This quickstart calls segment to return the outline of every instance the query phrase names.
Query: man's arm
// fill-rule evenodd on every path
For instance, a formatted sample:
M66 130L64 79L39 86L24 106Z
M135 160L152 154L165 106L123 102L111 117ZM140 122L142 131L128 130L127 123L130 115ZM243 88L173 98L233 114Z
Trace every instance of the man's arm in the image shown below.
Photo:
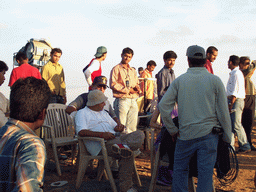
M129 89L124 85L122 85L122 84L118 82L118 77L120 72L117 66L115 67L111 70L110 77L110 88L115 91L117 91L121 93L128 94L130 90L131 89Z
M171 115L170 115L174 107L177 100L177 96L178 94L175 82L173 82L170 86L169 88L162 98L158 106L163 122L170 134L171 135L173 136L178 134L178 129L173 122Z
M110 140L115 138L115 137L112 133L108 132L96 132L88 130L83 130L79 131L78 135L82 137L95 137L104 138L106 140Z
M9 85L10 87L14 84L17 79L15 70L12 70L11 77L10 75Z
M81 95L80 94L77 98L68 105L65 111L67 111L65 112L69 114L69 115L74 111L80 110L84 105L84 101Z
M62 67L62 71L60 75L61 76L60 80L61 78L60 90L60 94L63 98L64 99L64 103L65 105L67 101L66 94L66 89L65 80L64 71Z
M164 90L166 86L167 82L166 82L167 80L166 79L167 77L163 74L163 70L162 72L158 73L157 78L157 86L158 102L162 99L162 98L164 94Z
M37 191L42 191L44 173L44 169L46 158L46 154L45 147L43 141L38 138L29 138L27 139L23 139L20 144L17 153L17 160L15 165L16 175L16 185L14 190L12 191L32 191L30 192Z

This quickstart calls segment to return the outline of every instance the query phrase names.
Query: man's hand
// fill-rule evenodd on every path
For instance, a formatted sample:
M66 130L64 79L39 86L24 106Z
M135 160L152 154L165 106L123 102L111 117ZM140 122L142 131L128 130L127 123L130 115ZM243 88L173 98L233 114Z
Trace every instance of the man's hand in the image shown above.
M113 129L117 132L123 132L123 131L125 127L124 125L119 122L118 124L117 122L117 126Z
M130 88L129 93L134 94L139 92L133 89L135 88Z
M172 135L171 134L172 140L174 143L176 141L178 136L179 136L179 132L176 133Z
M115 138L115 135L109 132L102 132L102 138L104 138L106 140L111 140Z
M66 96L63 96L63 103L66 104L67 100Z

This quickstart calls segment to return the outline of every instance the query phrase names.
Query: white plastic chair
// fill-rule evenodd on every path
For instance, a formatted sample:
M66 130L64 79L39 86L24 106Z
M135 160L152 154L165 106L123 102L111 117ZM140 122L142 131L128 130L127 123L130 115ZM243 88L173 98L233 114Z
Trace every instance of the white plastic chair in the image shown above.
M74 124L72 120L69 115L65 112L66 106L67 105L59 104L54 104L49 104L46 115L46 116L43 127L43 138L47 148L47 151L49 151L51 145L53 152L53 154L56 165L58 175L61 176L61 172L60 165L57 152L57 147L71 145L72 147L72 164L73 162L78 142L76 136L75 138Z

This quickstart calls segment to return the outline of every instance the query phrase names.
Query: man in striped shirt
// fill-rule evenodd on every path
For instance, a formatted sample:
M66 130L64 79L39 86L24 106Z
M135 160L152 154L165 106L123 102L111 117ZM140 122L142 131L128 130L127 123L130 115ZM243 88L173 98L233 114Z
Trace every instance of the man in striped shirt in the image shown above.
M44 169L46 158L46 154L44 142L34 133L35 130L42 126L46 113L46 109L48 105L51 93L46 81L34 78L35 77L29 77L25 79L18 79L11 88L10 101L10 118L6 124L0 130L0 191L22 191L30 192L37 191L42 191L44 173Z

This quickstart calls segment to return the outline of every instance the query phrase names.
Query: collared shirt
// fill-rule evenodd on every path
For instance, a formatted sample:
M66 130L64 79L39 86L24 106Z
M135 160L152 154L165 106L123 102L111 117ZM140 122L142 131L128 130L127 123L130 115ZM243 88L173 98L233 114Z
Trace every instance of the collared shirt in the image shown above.
M146 80L146 97L144 98L149 99L153 99L154 97L154 84L153 80ZM151 72L147 69L146 69L141 73L140 77L143 78L152 78L152 72ZM144 94L144 80L141 80L140 86L141 86L142 93Z
M75 117L76 128L76 132L77 134L82 130L88 130L96 132L109 132L113 134L115 134L114 128L116 127L117 123L111 118L107 112L103 110L101 111L94 111L90 109L87 107L84 108L78 111ZM99 142L95 141L89 141L85 143L85 144L89 153L94 156L98 155L101 150L101 146Z
M174 134L179 132L179 140L189 140L202 137L210 133L213 127L220 124L224 131L224 140L229 143L231 142L231 123L224 86L219 77L211 74L203 67L193 67L188 69L186 73L174 80L158 105L163 122L170 134ZM176 101L178 103L179 111L179 130L174 124L170 115Z
M18 79L22 78L31 77L31 76L36 78L38 79L42 79L41 75L39 71L36 67L34 67L27 63L25 63L20 66L13 69L10 77L9 86L12 86Z
M9 101L1 92L0 95L0 128L5 125L8 120L8 119L5 114L10 111Z
M71 106L75 108L76 108L77 111L85 107L88 100L88 94L90 93L84 93L80 95L77 98L69 104L69 106ZM106 99L105 103L104 110L109 113L109 115L113 118L117 117L108 99L107 101Z
M212 63L207 59L207 60L204 66L209 72L209 73L214 74L212 67Z
M245 97L245 83L243 74L239 69L239 67L235 67L229 74L229 77L226 89L227 96L232 96L232 95L236 97L236 98L240 98L244 99Z
M172 69L170 69L165 66L158 72L157 76L156 74L157 82L157 90L158 98L158 102L160 101L164 94L164 89L170 85L173 81L175 78L174 70Z
M243 69L241 70L244 76L245 80L245 87L246 95L255 95L256 93L254 84L251 79L252 75L253 75L256 68L256 61L254 60L249 66L247 69Z
M13 119L9 119L5 126L0 129L0 162L1 166L0 173L0 191L20 191L33 192L44 191L40 188L43 186L44 168L45 163L46 159L46 154L44 142L25 124L23 122Z
M139 95L136 93L133 94L129 93L130 88L134 88L135 87L139 90L140 90L138 78L136 72L137 71L128 64L128 68L123 67L122 63L121 63L117 65L111 70L110 77L110 88L112 89L113 93L113 97L118 98L137 98Z
M66 87L64 77L64 73L63 68L59 63L55 64L53 64L50 60L42 69L42 78L46 80L50 89L53 94L62 96L66 96Z

